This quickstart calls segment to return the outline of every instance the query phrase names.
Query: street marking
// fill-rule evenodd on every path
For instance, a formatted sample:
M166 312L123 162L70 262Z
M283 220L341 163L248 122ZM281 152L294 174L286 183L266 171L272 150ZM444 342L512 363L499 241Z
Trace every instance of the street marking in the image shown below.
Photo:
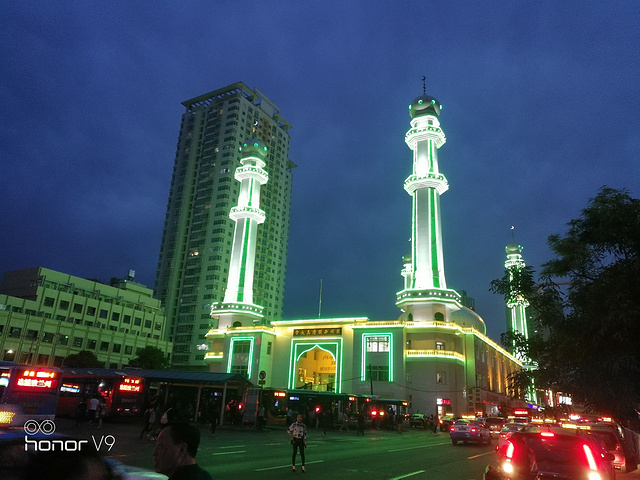
M284 468L289 468L293 467L289 464L285 464L287 465L283 465L256 469L255 472L272 470ZM318 463L322 463L325 461L323 460L318 460L316 461L306 462L306 465Z
M239 448L246 448L246 444L239 444L241 445L216 446L216 448L224 449Z
M410 477L421 474L426 472L426 470L418 470L420 471L413 472L402 476L394 477L388 480L398 480Z
M228 455L233 454L246 453L246 450L241 450L237 451L225 452L213 453L214 457L216 455Z
M400 451L416 449L421 448L429 448L434 446L447 445L448 445L448 442L444 442L446 443L441 443L429 445L421 445L410 447L395 449L391 449L387 451L389 452L396 452Z
M468 460L478 458L483 456L488 455L495 453L496 452L491 451L489 452L488 452L476 455L467 458L470 459Z

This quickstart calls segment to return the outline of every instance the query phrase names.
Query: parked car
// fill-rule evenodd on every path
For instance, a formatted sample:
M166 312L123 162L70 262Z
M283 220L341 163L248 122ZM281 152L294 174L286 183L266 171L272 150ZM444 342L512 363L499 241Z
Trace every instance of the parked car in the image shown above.
M536 432L532 431L513 432L506 444L506 448L499 450L497 465L488 465L484 476L484 480L514 480L559 479L614 480L616 475L612 465L614 456L603 449L601 443L594 438L580 431L559 431L549 428L543 428Z
M457 420L450 428L450 437L453 445L457 445L460 440L466 444L470 442L481 444L485 443L490 446L492 439L489 430L484 423L468 420Z

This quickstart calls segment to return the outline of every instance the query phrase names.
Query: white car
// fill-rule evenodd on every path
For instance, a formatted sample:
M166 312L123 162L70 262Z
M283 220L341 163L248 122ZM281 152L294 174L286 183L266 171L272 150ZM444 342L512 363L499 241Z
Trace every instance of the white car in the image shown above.
M471 442L490 445L492 440L490 432L484 423L471 420L458 420L450 426L450 437L453 445L457 445L458 442L461 441L466 444Z

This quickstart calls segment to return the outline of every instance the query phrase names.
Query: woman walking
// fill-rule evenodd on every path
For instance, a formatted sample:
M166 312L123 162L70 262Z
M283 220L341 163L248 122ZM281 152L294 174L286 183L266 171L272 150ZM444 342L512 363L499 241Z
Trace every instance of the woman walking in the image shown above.
M296 421L291 424L288 429L292 447L292 471L296 472L296 455L299 448L302 466L301 467L302 473L306 473L305 466L305 456L306 438L307 430L306 426L302 421L302 415L298 414Z

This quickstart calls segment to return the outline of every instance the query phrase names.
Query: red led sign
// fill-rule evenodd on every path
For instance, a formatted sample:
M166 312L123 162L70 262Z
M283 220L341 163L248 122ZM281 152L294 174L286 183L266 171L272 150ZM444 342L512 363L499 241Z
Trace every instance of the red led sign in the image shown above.
M143 383L142 379L136 378L124 378L122 382L119 386L119 390L123 392L132 393L138 393L142 391L142 387Z

